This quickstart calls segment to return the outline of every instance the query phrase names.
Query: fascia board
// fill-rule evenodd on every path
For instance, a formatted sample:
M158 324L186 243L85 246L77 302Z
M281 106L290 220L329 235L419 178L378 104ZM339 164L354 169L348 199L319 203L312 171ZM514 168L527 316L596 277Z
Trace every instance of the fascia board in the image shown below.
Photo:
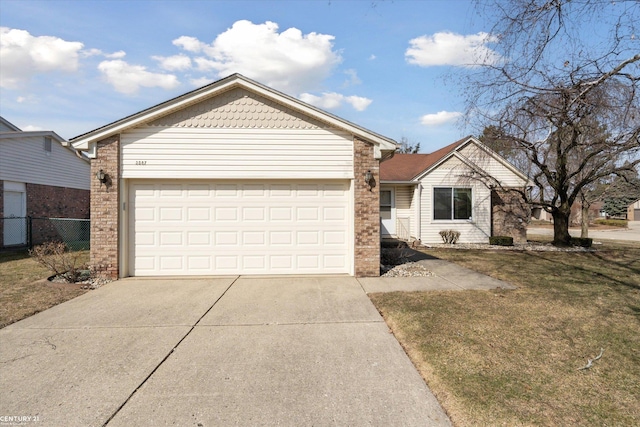
M412 185L416 186L420 184L420 182L416 181L401 181L385 180L381 180L380 182L381 186L382 184L389 185Z

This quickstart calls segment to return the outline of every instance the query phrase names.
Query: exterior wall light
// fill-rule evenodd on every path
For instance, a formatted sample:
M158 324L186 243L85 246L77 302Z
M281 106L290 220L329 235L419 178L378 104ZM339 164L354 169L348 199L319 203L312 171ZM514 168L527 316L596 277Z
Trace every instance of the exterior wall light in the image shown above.
M105 173L103 169L100 169L96 174L96 178L98 179L101 184L106 184L109 178L107 173Z
M369 187L369 191L371 191L374 185L375 184L373 175L369 169L366 173L365 171L364 178L365 182L368 186Z

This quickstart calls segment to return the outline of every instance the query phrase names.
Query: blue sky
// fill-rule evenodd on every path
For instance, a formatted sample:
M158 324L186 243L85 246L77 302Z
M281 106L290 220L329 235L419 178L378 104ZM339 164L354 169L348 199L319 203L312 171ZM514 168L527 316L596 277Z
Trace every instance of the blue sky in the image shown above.
M461 127L458 120L464 107L459 87L451 76L462 76L478 61L496 61L501 57L491 49L490 25L476 20L471 0L383 1L198 1L126 0L98 1L30 1L0 0L0 115L24 130L53 130L68 139L237 72L395 140L407 137L411 143L421 142L421 152L430 152L478 130Z

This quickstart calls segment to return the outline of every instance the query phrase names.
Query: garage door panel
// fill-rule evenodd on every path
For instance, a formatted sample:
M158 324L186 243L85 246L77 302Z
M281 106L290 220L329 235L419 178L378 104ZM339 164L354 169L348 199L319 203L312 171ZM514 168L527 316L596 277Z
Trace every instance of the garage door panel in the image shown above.
M129 204L131 208L129 223L129 236L133 237L129 249L129 275L281 274L298 274L349 273L352 261L351 249L349 244L351 233L349 181L308 183L284 182L220 182L186 181L182 183L167 183L159 180L155 182L147 181L132 181L129 185Z

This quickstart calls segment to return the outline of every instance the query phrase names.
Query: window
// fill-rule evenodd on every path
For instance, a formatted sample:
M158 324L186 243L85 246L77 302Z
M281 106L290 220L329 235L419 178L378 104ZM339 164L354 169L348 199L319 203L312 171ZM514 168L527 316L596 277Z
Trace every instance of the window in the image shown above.
M388 220L392 219L392 192L389 190L380 190L380 218L384 220Z
M434 220L467 220L472 218L472 192L471 188L434 188Z
M51 153L52 147L52 139L49 137L45 137L44 140L44 149L47 153Z

